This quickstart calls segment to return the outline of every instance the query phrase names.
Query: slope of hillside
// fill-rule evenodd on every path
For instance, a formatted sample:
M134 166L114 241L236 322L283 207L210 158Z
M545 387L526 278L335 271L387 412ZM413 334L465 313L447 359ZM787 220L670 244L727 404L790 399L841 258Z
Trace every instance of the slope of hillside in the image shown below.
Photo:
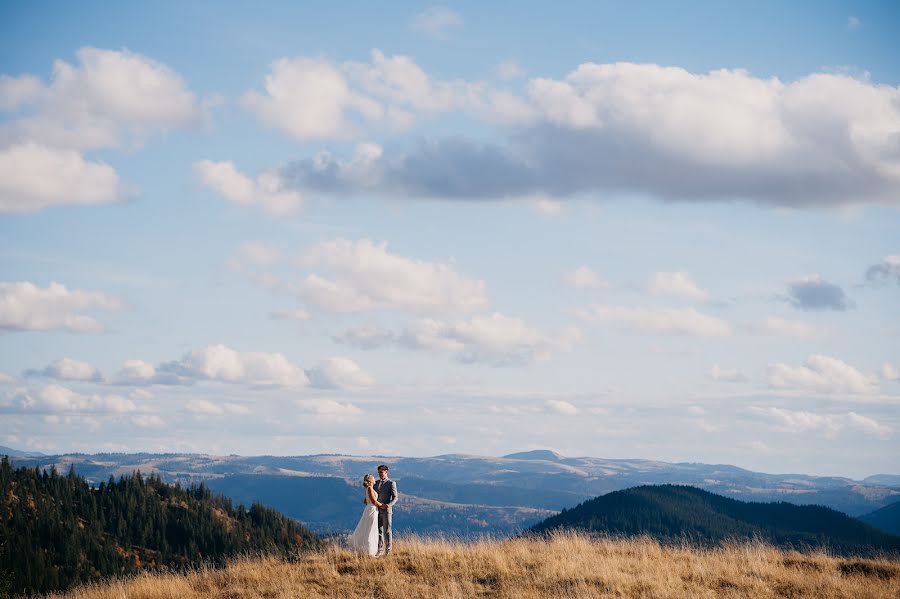
M279 559L238 559L223 569L202 569L181 575L149 575L76 590L64 596L68 599L120 599L128 597L146 599L252 599L268 597L408 599L421 598L586 599L600 597L650 597L658 599L682 599L686 597L777 599L809 597L819 599L856 598L880 599L900 597L900 565L897 561L835 558L822 553L806 554L787 552L757 543L725 546L708 551L659 544L647 538L617 541L566 534L543 540L527 538L466 544L398 538L393 555L385 559L368 558L334 547L304 555L289 562Z
M247 509L242 505L234 507L229 499L214 495L203 485L186 489L167 485L155 476L145 478L138 474L107 481L94 488L72 472L64 476L54 470L40 472L34 469L13 469L5 457L0 464L0 593L42 593L107 576L130 574L146 568L183 568L201 563L222 564L226 557L248 552L269 552L286 556L301 549L318 547L321 541L304 527L274 511L256 504Z
M900 501L894 503L874 511L858 518L876 528L885 532L896 535L900 535Z
M784 503L759 503L738 501L688 486L663 485L659 486L645 486L609 493L562 512L533 527L533 532L544 532L556 529L574 529L618 535L635 535L646 534L661 540L687 540L703 544L719 543L728 539L760 539L778 545L802 548L823 546L840 553L867 554L882 552L900 553L900 537L889 535L842 513L820 506L800 506Z

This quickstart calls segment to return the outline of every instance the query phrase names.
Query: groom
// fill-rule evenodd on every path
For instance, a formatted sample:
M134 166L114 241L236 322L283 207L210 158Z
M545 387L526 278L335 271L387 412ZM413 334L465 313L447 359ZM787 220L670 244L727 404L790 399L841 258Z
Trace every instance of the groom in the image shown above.
M392 536L391 532L392 514L392 507L396 502L398 498L397 487L396 483L388 478L389 467L383 464L378 466L377 470L380 478L374 484L373 488L377 495L378 501L384 505L379 508L378 517L378 527L379 533L378 550L377 555L389 555L392 550Z

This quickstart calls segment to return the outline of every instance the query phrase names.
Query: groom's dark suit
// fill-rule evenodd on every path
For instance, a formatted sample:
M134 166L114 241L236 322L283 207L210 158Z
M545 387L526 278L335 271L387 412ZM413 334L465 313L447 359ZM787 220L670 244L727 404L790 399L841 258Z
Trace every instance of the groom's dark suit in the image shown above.
M379 479L375 481L373 488L377 495L378 501L387 505L387 509L378 509L378 521L379 535L378 552L390 553L392 549L392 536L391 532L392 508L398 499L397 487L396 482L389 479Z

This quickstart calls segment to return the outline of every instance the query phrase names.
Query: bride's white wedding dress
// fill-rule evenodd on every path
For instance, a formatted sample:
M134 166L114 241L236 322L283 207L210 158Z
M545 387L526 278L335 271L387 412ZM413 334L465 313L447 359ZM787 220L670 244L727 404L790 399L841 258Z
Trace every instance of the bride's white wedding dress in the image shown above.
M370 501L366 496L366 504L359 521L355 529L350 538L350 548L358 552L372 556L376 555L378 547L378 527L377 522L378 510Z

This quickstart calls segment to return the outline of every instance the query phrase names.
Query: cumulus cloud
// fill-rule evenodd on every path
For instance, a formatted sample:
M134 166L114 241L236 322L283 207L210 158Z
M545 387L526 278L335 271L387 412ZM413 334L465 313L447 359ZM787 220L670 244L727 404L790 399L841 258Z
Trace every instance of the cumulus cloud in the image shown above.
M569 350L582 336L577 328L569 328L554 334L544 333L520 319L497 313L481 315L454 322L445 322L432 319L420 319L407 326L396 341L407 348L453 352L457 359L465 363L481 362L499 366L524 366L549 359L553 353Z
M837 358L817 354L809 357L803 366L792 366L782 363L769 364L767 368L767 382L770 387L781 389L793 389L830 394L873 394L879 390L877 376L865 374Z
M303 201L302 195L297 190L285 189L282 179L275 173L270 171L262 172L254 180L240 172L231 161L216 162L207 160L203 160L193 164L194 177L201 184L215 191L227 200L241 205L258 205L275 216L289 215L298 211Z
M900 380L900 371L890 363L885 363L882 367L880 372L880 376L885 380L890 380L895 381Z
M282 174L297 188L340 194L377 193L389 196L464 199L523 198L539 192L559 198L628 190L673 200L696 201L746 200L769 206L824 207L862 203L895 203L900 195L900 166L893 141L900 130L900 88L842 74L816 73L791 82L755 77L746 71L721 69L707 73L693 73L677 67L628 63L581 65L562 80L531 78L525 97L472 85L453 85L452 101L440 105L460 108L479 118L516 122L519 126L506 143L482 143L461 137L425 142L391 156L381 155L371 162L366 180L355 180L347 162L328 156L286 165ZM472 165L478 165L478 177L471 177Z
M608 287L608 285L600 276L587 266L580 266L573 271L564 274L561 281L567 286L578 289L596 289Z
M545 403L545 407L548 411L567 416L573 416L578 414L578 408L569 402L562 400L547 400Z
M253 385L296 387L303 387L310 383L303 369L293 364L281 353L258 352L239 352L221 344L217 344L191 350L184 355L180 360L161 364L157 370L164 374L174 375L189 380L205 380Z
M66 357L55 361L44 368L39 370L29 370L25 372L25 376L38 376L63 380L84 381L99 382L103 380L101 373L91 364Z
M708 301L709 297L708 293L696 285L688 273L683 271L676 272L656 272L651 275L649 283L649 288L652 293L658 295L664 295L702 302Z
M2 90L14 90L15 109L28 109L28 114L0 124L0 145L29 141L57 148L88 149L120 146L129 138L138 141L156 131L199 124L202 119L202 111L197 98L187 87L180 75L165 65L142 55L123 50L119 51L85 47L75 52L79 63L74 65L61 60L55 61L49 86L28 77L15 79L5 78L0 86Z
M530 108L521 100L502 90L489 89L484 83L458 80L443 81L434 79L410 57L401 55L387 56L377 49L372 49L370 62L332 62L322 58L281 58L273 63L264 83L264 92L248 91L241 99L242 106L254 114L265 125L278 130L297 140L359 138L369 124L384 125L394 129L407 129L420 117L459 109L494 121L519 121L530 115ZM326 170L330 169L326 153L312 162Z
M55 149L29 142L0 149L0 213L23 213L39 211L48 207L60 205L99 204L117 201L126 194L114 169L105 163L85 160L81 154L73 150Z
M81 313L88 310L121 310L125 305L121 299L100 292L76 289L70 290L64 285L56 282L50 283L45 289L28 282L0 283L0 330L15 331L39 331L59 329L75 332L100 332L104 330L103 324L94 318Z
M870 266L865 273L865 277L868 283L874 285L882 285L894 280L900 285L900 255L889 255L884 258L881 263Z
M307 276L293 291L308 304L320 310L331 312L355 312L373 309L403 309L418 312L472 312L488 306L484 282L460 274L451 263L434 262L407 258L387 251L387 243L376 244L367 239L356 241L338 239L319 244L307 252L302 261L307 267L321 267L328 271L328 279L314 273Z
M747 380L747 377L737 369L719 367L719 365L713 365L708 372L707 375L711 380L718 382L743 382Z
M635 308L624 306L590 305L575 311L578 317L589 322L610 323L616 325L623 331L642 334L675 335L698 337L723 337L731 335L731 327L725 320L703 314L693 309Z
M750 413L770 422L781 432L798 433L813 431L819 431L832 438L843 429L852 429L881 438L887 438L893 432L892 428L873 419L854 412L850 412L843 414L822 414L806 411L796 411L773 406L765 407L752 406L747 409Z
M323 360L313 369L306 372L313 387L328 389L357 389L371 387L376 381L351 359L344 357L332 357Z
M16 410L41 413L80 412L100 412L123 413L136 411L137 407L132 400L118 395L83 395L57 384L43 386L38 392L20 391L13 395L11 405Z
M190 384L194 381L173 372L159 371L154 365L139 359L128 359L110 382L117 385L179 385Z
M412 30L437 39L446 39L449 30L459 27L463 24L463 19L458 13L444 6L432 6L417 14L410 21L410 25Z
M810 275L793 281L788 284L788 294L783 299L796 308L807 311L818 310L832 310L843 311L855 307L853 303L840 286L823 280L819 275Z
M105 163L85 159L81 151L93 149L119 147L127 143L138 144L154 132L198 124L202 118L202 111L196 97L187 88L179 75L166 66L139 54L93 48L83 48L77 51L78 64L74 65L58 59L54 64L51 83L45 84L35 76L0 77L0 110L16 112L14 117L0 124L0 212L33 212L57 205L106 203L122 199L128 194L114 169Z
M745 330L752 334L788 337L802 339L820 339L828 337L831 333L828 329L800 321L792 321L777 317L768 317L763 320L749 323L744 326Z

